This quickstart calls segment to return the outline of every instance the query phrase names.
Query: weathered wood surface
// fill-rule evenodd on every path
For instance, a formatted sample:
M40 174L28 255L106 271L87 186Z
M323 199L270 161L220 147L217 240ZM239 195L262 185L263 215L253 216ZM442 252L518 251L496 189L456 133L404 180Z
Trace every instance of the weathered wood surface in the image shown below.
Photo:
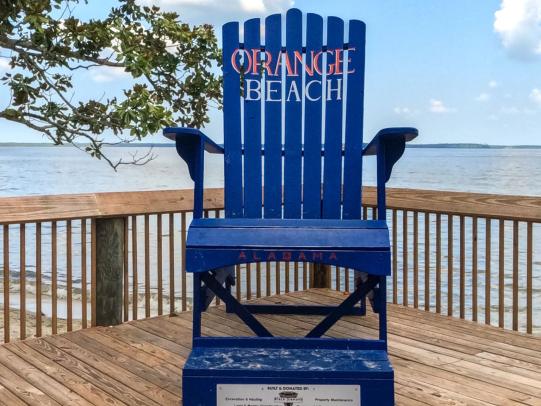
M116 325L122 323L124 261L125 223L126 219L120 218L96 219L96 325L101 326L105 326Z
M100 327L44 338L10 343L0 347L0 403L13 404L119 404L178 405L181 401L181 369L191 347L191 312L183 312L174 317L165 316L132 322L113 327ZM527 404L541 404L541 339L396 305L389 305L389 350L396 373L396 400L399 405L438 404L496 405ZM249 331L234 315L226 314L223 307L215 307L203 315L203 333L207 335L249 335ZM285 316L259 315L261 322L275 334L286 335L303 334L316 324L318 316ZM328 290L312 290L259 299L259 303L336 303L342 300L342 293ZM377 334L377 317L370 315L366 318L346 317L333 328L330 335L338 337L368 337Z
M26 223L40 221L100 217L123 217L128 215L149 214L189 211L193 210L193 190L178 190L143 191L131 192L113 192L86 194L31 196L0 198L0 223ZM223 208L223 189L207 189L205 193L205 207L218 208Z
M503 218L511 220L541 222L541 197L473 193L427 190L392 188L387 188L387 209L400 209L425 212L479 217L498 218ZM363 203L370 206L376 206L376 189L372 187L364 187Z
M193 190L161 190L156 191L120 192L64 195L54 195L0 198L0 224L26 223L39 221L60 220L95 217L121 217L129 215L167 213L193 210ZM387 189L387 207L391 209L482 217L501 218L511 220L541 222L541 197L500 195L442 191L407 189ZM223 188L205 189L204 207L211 210L223 208ZM376 206L376 191L374 187L364 187L363 192L363 205Z

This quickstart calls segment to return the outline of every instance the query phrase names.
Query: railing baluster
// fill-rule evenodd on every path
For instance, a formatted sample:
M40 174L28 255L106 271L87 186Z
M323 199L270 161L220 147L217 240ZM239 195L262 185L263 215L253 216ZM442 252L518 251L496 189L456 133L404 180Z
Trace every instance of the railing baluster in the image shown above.
M81 235L80 233L81 241L81 299L82 303L81 310L81 316L82 328L87 328L87 263L87 234L86 219L81 219Z
M249 263L245 265L246 275L246 299L249 300L251 299L251 264Z
M335 289L338 291L340 291L341 280L340 275L340 267L336 266L335 269Z
M157 274L158 282L157 280L158 298L158 315L163 315L163 281L162 258L162 215L160 212L157 216Z
M282 271L281 272L280 262L276 261L274 264L274 272L276 272L276 294L278 295L282 293L282 285L281 287L282 281L279 279L281 279L281 275Z
M526 329L527 333L531 334L533 329L532 327L533 321L533 302L532 298L533 294L533 231L532 222L527 222L527 245L526 260L527 268L526 281L527 285L526 292L526 306L527 310L526 321Z
M175 290L174 267L174 213L169 213L169 230L168 228L169 235L169 306L169 313L172 314L175 312Z
M20 296L20 339L23 340L26 338L26 226L23 222L20 225L20 230L19 234L20 238L19 244L20 258L19 276Z
M289 261L286 261L285 264L285 293L289 293L290 277L290 265Z
M453 244L454 240L453 233L453 215L448 215L448 276L447 280L448 290L448 304L447 302L448 317L453 315L453 254Z
M350 281L350 272L349 268L345 268L345 288L345 292L350 292L350 285L349 287Z
M441 214L437 212L436 217L436 311L438 314L441 313L441 252Z
M279 295L281 292L281 287L280 268L280 264L279 262L275 262L275 285L276 285L275 289L275 293Z
M519 285L519 224L517 220L513 220L513 255L512 259L513 263L512 290L513 288L512 307L512 327L514 331L518 331L518 322L519 290L518 283Z
M398 290L397 292L398 287L397 266L397 210L392 209L392 262L393 284L393 304L398 304Z
M42 334L42 283L42 260L41 243L41 239L42 231L41 222L36 222L36 248L36 283L36 336L41 338Z
M268 262L265 263L266 277L266 296L271 296L271 264Z
M418 276L419 278L418 249L418 232L419 234L418 225L418 212L414 210L413 215L413 274L413 294L414 308L418 308L419 296L419 287L418 285L419 281Z
M129 320L129 247L129 218L125 216L124 221L124 240L123 263L123 321L126 322Z
M430 213L425 211L424 224L424 281L424 307L425 311L430 311L430 247Z
M259 298L261 297L261 264L262 263L258 262L256 264L256 297Z
M97 272L97 252L96 248L97 244L96 227L96 220L92 218L91 223L91 326L94 327L96 326L96 308L97 298L96 296L97 292L96 288Z
M403 240L403 245L402 249L403 253L403 297L402 301L404 306L408 306L409 302L408 298L409 294L408 268L408 212L405 210L403 210L402 226L403 230L402 238Z
M131 216L132 232L132 319L137 321L138 317L138 244L137 221L137 216Z
M465 318L465 275L466 277L465 263L465 216L460 216L460 274L459 285L460 293L459 291L460 303L460 318L463 319Z
M181 271L181 280L182 284L181 288L182 298L182 311L186 311L187 307L187 288L186 265L186 213L182 211L181 216L181 258L182 262Z
M473 217L472 220L472 320L477 322L478 318L478 259L478 222L477 217Z
M306 262L304 262L302 263L303 279L303 290L307 290L308 286L308 274L307 269L308 267Z
M72 224L71 220L67 220L66 225L66 265L67 287L67 331L72 331L73 327L73 314L72 291L73 287L72 282L73 282L72 267Z
M53 221L51 225L51 281L52 313L52 335L57 334L57 221Z
M299 264L298 262L294 262L294 291L298 291L299 289Z
M4 342L7 343L10 341L10 281L9 256L9 225L5 224L3 227L3 279L4 288L3 290L4 324Z
M146 318L150 317L151 292L150 291L150 246L149 215L145 213L144 220L144 272L145 284L144 288L145 296L145 316Z
M491 323L491 219L487 218L485 221L485 324L490 325Z
M505 288L504 279L505 275L504 274L505 259L504 252L505 243L504 242L505 224L503 219L499 219L499 266L498 289L498 296L499 300L498 305L499 305L498 324L500 328L504 328L504 286Z

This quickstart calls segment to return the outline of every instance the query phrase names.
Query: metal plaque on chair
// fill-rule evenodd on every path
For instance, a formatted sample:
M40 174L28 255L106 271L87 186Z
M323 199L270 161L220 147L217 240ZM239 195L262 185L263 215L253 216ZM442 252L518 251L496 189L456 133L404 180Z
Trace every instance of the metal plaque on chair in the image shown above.
M340 406L360 406L360 385L299 385L293 384L289 385L235 384L217 384L217 406Z

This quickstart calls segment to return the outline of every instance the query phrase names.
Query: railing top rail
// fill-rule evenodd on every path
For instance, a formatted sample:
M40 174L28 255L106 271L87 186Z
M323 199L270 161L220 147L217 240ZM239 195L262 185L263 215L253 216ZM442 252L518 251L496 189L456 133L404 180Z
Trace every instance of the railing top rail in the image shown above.
M193 207L193 192L190 188L183 190L168 190L125 192L114 192L61 195L46 195L0 198L0 224L12 224L96 217L119 217L133 215L191 211ZM387 193L387 206L392 209L471 216L523 221L541 222L541 197L486 194L410 189L388 188ZM205 200L204 204L206 209L223 209L223 188L205 189ZM364 187L363 204L370 206L376 206L376 191L374 187Z
M0 224L13 224L57 220L62 220L97 217L121 217L130 215L163 213L191 211L193 207L193 193L192 189L180 190L139 191L131 192L111 192L82 194L44 195L0 198ZM212 208L223 208L223 188L205 190L205 207Z
M511 220L541 222L541 197L474 193L394 188L387 188L387 207L393 209L400 209L425 212ZM377 200L375 187L364 187L363 204L375 207Z

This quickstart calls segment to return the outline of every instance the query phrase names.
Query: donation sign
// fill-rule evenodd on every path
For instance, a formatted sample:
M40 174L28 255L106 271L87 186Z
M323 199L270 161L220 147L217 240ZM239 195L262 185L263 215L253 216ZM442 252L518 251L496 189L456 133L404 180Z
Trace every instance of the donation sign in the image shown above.
M217 384L217 406L360 406L360 385L299 385L295 384L289 385L264 385L260 384L256 385L232 384Z

